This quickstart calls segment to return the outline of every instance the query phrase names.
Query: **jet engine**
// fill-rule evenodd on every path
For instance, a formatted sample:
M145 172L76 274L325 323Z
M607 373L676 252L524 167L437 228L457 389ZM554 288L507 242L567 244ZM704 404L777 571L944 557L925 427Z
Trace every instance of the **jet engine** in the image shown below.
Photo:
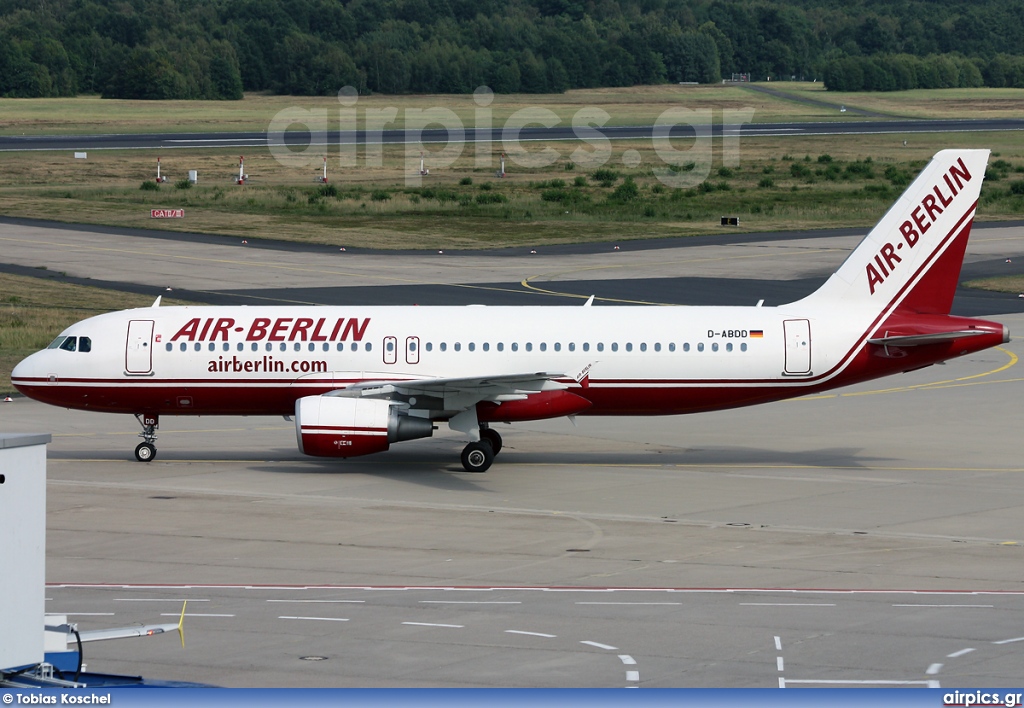
M430 437L434 428L431 420L402 414L390 401L332 396L309 396L296 400L295 421L299 451L312 456L346 458L386 451L393 442Z

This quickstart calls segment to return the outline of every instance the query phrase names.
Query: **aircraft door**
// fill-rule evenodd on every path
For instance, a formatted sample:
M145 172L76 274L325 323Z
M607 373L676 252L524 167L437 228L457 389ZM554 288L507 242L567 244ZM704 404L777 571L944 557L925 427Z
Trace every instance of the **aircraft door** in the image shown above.
M420 343L418 337L411 336L406 338L406 360L407 364L415 365L419 363L419 351Z
M152 373L152 344L154 325L154 320L130 320L128 327L126 350L125 367L126 373L135 375Z
M785 356L785 375L807 375L811 373L811 344L809 320L804 319L784 320Z
M388 336L384 338L383 359L385 364L395 364L397 360L397 339L393 336Z

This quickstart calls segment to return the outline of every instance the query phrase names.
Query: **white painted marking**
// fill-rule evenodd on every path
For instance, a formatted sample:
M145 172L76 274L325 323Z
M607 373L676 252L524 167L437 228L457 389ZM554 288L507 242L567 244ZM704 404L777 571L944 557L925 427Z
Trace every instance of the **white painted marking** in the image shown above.
M190 617L211 617L232 618L236 616L235 614L217 614L211 613L207 614L199 613L187 613L183 616ZM182 613L161 613L160 616L173 617L180 617Z
M434 627L455 628L463 628L465 625L445 624L426 623L416 622L402 622L403 625L420 626Z
M925 685L929 687L939 687L937 681L931 680L910 680L906 681L894 680L803 680L785 679L785 684L806 684L829 685Z
M420 603L427 604L469 604L492 605L516 605L523 604L519 601L453 601L431 600L421 600Z
M786 688L786 679L782 677L779 677L778 682L778 686L781 690L782 689Z
M626 671L626 681L639 682L639 671Z
M782 607L833 607L837 605L834 603L753 603L741 603L738 605L745 606L759 606Z
M893 604L892 607L908 608L913 607L938 608L994 608L994 605L972 604Z
M293 620L300 620L323 621L346 622L350 619L342 618L313 617L308 616L279 616L278 619Z
M778 658L777 656L777 670L780 672L784 670L784 661L783 657L779 656Z
M209 602L209 599L179 598L114 598L114 601L143 602L174 602L178 603L187 601L188 602Z
M781 637L779 636L775 636L774 638L776 650L780 651L782 650Z
M1018 642L1024 641L1024 637L1014 638L991 642L996 645L1000 645Z
M556 635L534 632L514 630L505 630L506 633L509 633L522 635L535 636L547 638L556 638Z
M619 655L619 659L621 660L624 665L636 665L636 660L632 656L628 655Z
M926 671L926 675L934 675L938 673L944 665L941 663L933 663L928 667Z
M68 616L112 616L116 614L112 612L63 612L61 613L47 613L50 614L60 614Z
M304 600L300 599L296 600L282 599L267 599L267 603L305 603L328 604L355 603L365 603L365 600Z
M680 605L683 603L675 602L595 602L578 601L573 604L580 605L609 605L658 606L662 605L675 606Z
M957 658L972 652L976 650L973 648L966 648L959 651L947 655L947 658Z
M607 650L617 650L617 647L612 646L596 642L583 640L580 643L602 649Z

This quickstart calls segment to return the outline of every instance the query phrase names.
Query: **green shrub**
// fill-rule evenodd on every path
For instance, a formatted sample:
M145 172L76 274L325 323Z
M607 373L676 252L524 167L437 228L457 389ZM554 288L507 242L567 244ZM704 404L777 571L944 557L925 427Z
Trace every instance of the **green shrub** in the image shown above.
M490 191L493 187L491 183L484 183L479 185L479 189L483 191Z
M573 183L575 187L583 187L587 186L587 179L584 175L579 175L574 178Z
M476 203L483 205L488 204L504 203L507 202L507 198L503 194L495 192L491 192L487 193L483 193L477 194L475 199Z
M618 173L608 168L601 168L592 173L592 178L596 181L600 183L602 187L610 187L619 177Z
M175 183L175 188L184 190L192 188L192 183L187 177L179 180Z
M718 169L718 176L725 178L729 178L734 176L734 172L732 169L723 166Z
M321 197L328 197L337 198L339 193L336 185L332 184L325 184L318 187L318 192Z
M467 176L460 179L459 184L463 186L468 186L473 184L473 182L472 178Z
M759 181L758 186L762 188L774 188L775 186L774 180L770 177L764 177Z
M1015 195L1024 195L1024 181L1018 181L1010 185L1010 192Z
M147 180L142 182L140 186L140 190L145 191L159 191L159 184L152 180Z
M378 202L383 202L391 199L391 194L386 190L380 189L376 189L371 194L371 200Z
M817 161L819 163L829 163L833 162L832 156L826 153L818 156Z
M639 195L639 188L632 177L627 177L623 183L617 187L613 193L613 197L618 200L625 202L635 200Z

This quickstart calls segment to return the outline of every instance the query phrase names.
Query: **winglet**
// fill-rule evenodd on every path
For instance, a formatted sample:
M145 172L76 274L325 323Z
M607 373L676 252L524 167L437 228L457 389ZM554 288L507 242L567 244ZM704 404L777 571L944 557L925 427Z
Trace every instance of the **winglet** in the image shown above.
M182 648L184 649L185 645L183 624L185 615L185 612L187 604L187 600L183 601L183 605L177 628L179 635L181 643Z
M584 307L588 307L592 306L594 301L595 297L594 295L591 295L584 304Z
M162 295L161 295L156 298L156 299L151 307L155 308L160 306L161 301L162 299Z

